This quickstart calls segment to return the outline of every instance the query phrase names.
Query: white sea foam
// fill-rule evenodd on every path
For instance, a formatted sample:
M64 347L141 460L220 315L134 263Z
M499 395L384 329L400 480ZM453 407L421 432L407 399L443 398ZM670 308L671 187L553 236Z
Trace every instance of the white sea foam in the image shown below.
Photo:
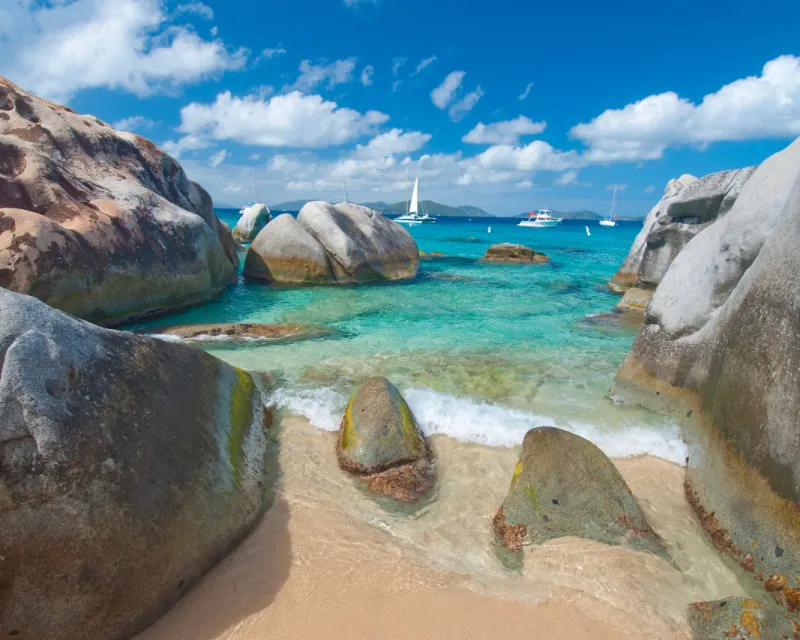
M449 395L425 388L404 390L404 395L425 435L443 434L463 442L471 442L492 446L509 447L519 445L528 429L540 426L556 426L586 438L602 449L610 457L621 458L647 454L684 465L687 451L676 424L668 423L658 426L623 425L617 428L605 428L588 423L560 421L555 418L493 404L473 398ZM333 389L323 388L282 388L273 393L270 404L296 415L306 417L315 427L333 432L338 429L348 398Z
M150 337L168 342L183 342L182 338L173 335L167 334L159 334L156 333L152 334L146 334Z

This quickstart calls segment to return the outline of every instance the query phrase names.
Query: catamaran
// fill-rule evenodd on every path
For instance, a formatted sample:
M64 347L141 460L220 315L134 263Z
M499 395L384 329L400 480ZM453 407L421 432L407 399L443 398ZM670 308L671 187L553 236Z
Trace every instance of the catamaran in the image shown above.
M602 226L613 227L619 226L616 220L616 205L617 187L615 186L614 190L614 194L612 204L611 212L608 218L603 219L598 223Z
M397 222L409 224L435 223L437 219L428 215L424 208L424 204L418 200L418 192L419 180L417 176L414 185L410 203L407 207L407 213L394 219ZM422 210L422 215L419 214L420 207Z
M522 227L545 228L551 228L555 227L562 222L563 218L555 218L551 216L552 210L542 209L538 213L530 212L528 219L521 221L518 226Z

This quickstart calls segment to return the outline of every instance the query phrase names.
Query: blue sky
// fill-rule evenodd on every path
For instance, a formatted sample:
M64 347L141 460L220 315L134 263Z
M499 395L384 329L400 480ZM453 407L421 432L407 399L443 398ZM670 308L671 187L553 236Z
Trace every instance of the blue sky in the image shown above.
M251 171L255 170L264 202L307 198L342 199L342 178L346 179L351 201L405 200L406 176L420 176L422 197L454 205L473 204L503 216L535 208L608 210L613 185L620 185L620 213L643 216L658 198L668 180L684 173L701 174L758 163L800 135L800 3L790 0L653 0L459 3L411 0L279 0L267 2L124 0L1 0L0 9L0 73L29 90L154 140L179 158L190 176L208 188L218 205L239 205L251 197Z

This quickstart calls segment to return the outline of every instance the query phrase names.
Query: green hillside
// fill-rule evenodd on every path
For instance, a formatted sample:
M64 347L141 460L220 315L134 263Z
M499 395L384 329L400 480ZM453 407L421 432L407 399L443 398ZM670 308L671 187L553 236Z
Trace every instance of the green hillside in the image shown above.
M420 201L421 206L429 215L437 217L450 217L463 216L486 217L493 217L491 214L477 207L468 206L454 207L428 200ZM406 214L407 202L399 202L388 206L380 212L386 214Z

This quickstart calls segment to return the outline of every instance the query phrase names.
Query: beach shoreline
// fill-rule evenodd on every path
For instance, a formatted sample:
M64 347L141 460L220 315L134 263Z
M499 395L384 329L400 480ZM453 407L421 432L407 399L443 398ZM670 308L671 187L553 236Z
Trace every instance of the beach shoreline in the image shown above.
M505 570L492 548L491 517L506 492L518 450L461 443L441 435L431 439L438 458L439 483L434 499L414 513L392 513L368 497L335 465L335 434L314 428L305 419L286 414L278 416L274 428L280 469L275 502L252 535L202 579L170 612L136 637L140 640L248 640L258 638L320 638L335 635L352 638L483 638L501 632L505 638L528 638L533 630L545 638L660 638L674 640L691 637L684 617L687 602L741 592L735 574L709 546L682 496L683 467L649 456L614 460L656 531L665 538L681 571L652 555L575 538L562 538L527 551L522 571Z

